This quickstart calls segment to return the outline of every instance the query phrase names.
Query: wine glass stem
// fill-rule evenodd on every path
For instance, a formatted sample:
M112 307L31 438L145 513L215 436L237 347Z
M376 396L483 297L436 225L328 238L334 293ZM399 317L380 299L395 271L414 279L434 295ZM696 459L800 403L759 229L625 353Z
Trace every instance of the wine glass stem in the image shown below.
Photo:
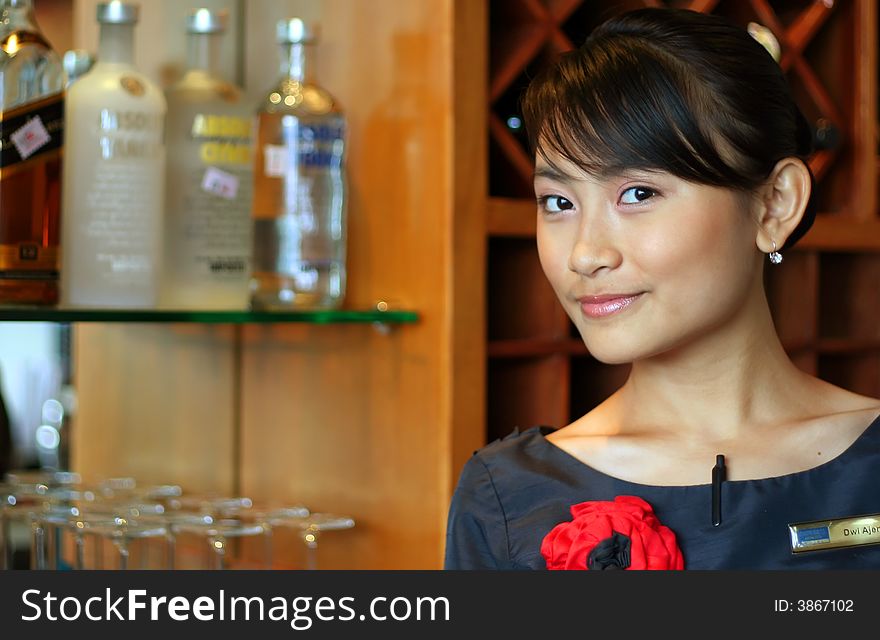
M128 570L129 550L126 542L123 540L117 543L117 547L119 559L119 570Z
M176 540L175 535L171 532L167 537L166 541L167 543L167 569L172 570L175 568Z
M226 540L223 538L217 537L219 538L211 538L210 541L211 547L214 552L214 561L215 559L214 568L217 570L226 570Z
M264 530L264 553L265 557L264 562L265 569L271 570L273 566L273 533L271 528L267 523Z
M2 562L2 569L6 570L12 568L13 562L14 547L10 535L10 520L6 514L5 509L0 508L0 549L2 549L2 558L0 558Z
M33 569L40 570L46 569L45 529L38 523L32 523L32 554L31 565Z
M81 532L77 532L75 536L76 560L76 568L82 571L85 567L85 542L83 534Z

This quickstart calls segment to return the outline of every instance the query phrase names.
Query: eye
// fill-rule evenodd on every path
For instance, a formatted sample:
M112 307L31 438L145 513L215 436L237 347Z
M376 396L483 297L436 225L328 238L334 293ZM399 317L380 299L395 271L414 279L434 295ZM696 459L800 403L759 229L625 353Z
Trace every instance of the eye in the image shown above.
M621 204L639 204L651 198L656 195L655 191L649 188L641 186L638 186L627 189L621 194L620 201Z
M538 199L538 204L546 213L559 213L563 211L573 209L574 206L572 202L563 197L556 195L549 196L545 196Z

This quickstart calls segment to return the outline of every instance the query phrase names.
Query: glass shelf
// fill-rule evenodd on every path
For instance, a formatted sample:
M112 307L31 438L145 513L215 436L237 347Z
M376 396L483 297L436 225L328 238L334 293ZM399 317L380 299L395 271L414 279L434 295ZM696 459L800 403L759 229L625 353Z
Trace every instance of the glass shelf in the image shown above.
M30 307L0 307L0 321L75 323L89 322L114 323L178 323L233 324L305 323L322 324L342 323L381 324L410 324L418 321L418 313L410 311L382 311L378 309L353 310L287 311L235 311L104 309L73 309Z

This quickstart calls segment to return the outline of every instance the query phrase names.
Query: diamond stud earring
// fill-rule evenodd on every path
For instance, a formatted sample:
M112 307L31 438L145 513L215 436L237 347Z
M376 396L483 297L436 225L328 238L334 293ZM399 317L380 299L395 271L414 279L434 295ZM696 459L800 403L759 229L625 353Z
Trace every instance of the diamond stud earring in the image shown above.
M773 242L773 249L771 253L769 253L769 259L772 264L777 265L783 262L783 257L777 250L777 245L775 241L771 241Z

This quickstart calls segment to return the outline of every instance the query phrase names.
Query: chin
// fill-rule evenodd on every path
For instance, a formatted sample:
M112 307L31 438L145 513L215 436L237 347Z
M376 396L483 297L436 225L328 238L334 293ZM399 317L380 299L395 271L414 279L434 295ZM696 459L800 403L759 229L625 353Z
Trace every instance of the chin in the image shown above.
M629 364L641 358L645 357L646 352L642 350L633 348L632 341L626 341L628 344L612 344L613 340L590 340L584 339L585 345L593 358L605 364L612 365Z

